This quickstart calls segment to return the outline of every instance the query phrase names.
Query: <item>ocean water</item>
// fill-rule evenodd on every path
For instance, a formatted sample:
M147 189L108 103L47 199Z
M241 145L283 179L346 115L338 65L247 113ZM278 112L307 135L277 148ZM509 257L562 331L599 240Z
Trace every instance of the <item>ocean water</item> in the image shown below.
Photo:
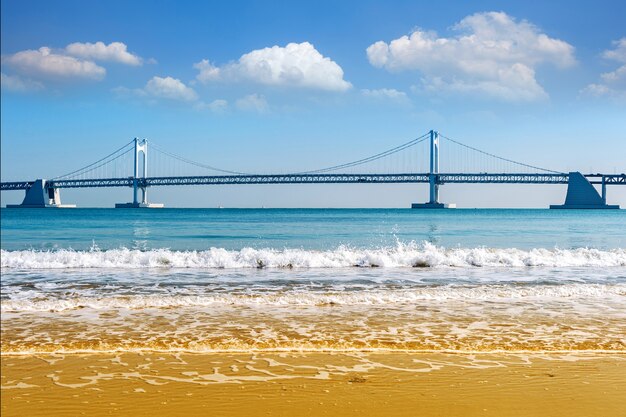
M88 209L54 210L1 209L1 268L2 354L146 350L171 351L316 351L377 350L442 351L626 351L626 211L485 210L273 209L177 209L143 210Z

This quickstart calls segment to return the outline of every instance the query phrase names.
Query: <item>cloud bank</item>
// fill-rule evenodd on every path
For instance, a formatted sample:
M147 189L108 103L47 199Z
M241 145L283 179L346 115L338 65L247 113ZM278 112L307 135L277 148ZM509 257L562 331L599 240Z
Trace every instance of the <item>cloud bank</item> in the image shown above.
M369 46L366 51L369 61L373 66L386 69L392 72L416 70L422 74L421 90L436 93L463 93L489 97L509 101L532 101L546 98L547 94L535 79L535 68L541 63L549 63L563 69L575 64L574 47L561 40L548 37L532 24L524 20L518 22L504 12L485 12L467 16L452 28L459 34L451 37L439 37L435 32L416 30L409 36L403 36L388 43L379 41Z

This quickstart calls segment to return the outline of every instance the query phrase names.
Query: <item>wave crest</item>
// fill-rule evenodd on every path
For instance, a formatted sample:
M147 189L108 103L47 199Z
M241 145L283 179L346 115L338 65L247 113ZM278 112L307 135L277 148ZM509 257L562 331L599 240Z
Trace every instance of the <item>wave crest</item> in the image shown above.
M551 267L607 267L626 266L626 249L601 250L590 248L564 249L551 249L537 248L528 250L491 248L444 248L426 242L412 243L373 249L362 249L340 246L332 250L320 251L300 249L259 249L247 247L240 250L230 250L215 247L201 251L174 251L166 249L157 249L145 251L124 248L105 250L77 251L69 249L50 251L25 250L17 251L0 250L1 268L28 269L101 268L222 268L331 268L364 267L530 267L538 266Z

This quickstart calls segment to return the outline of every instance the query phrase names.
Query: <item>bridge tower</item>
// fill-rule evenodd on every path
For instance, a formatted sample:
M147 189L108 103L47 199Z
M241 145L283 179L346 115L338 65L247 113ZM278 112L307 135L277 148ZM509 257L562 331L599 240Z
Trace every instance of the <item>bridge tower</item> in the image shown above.
M139 138L134 138L134 163L132 180L133 180L133 203L118 203L114 206L117 208L162 208L164 205L160 203L147 203L147 186L145 182L148 172L148 143L147 139L140 140ZM139 165L140 157L140 152L142 155L142 175L140 178L140 169ZM142 195L141 202L139 202L138 195L139 189L141 189Z
M429 184L429 201L426 203L413 203L411 207L414 208L427 208L431 209L434 208L438 209L443 208L454 208L455 204L445 204L439 202L439 187L440 183L439 176L439 144L440 146L439 133L431 129L430 134L430 161Z
M38 179L33 182L30 185L26 190L25 198L21 204L7 204L6 208L74 208L77 206L73 204L61 204L60 191L58 188L52 188L48 186L48 181L44 179Z
M550 209L620 209L619 205L610 205L606 203L606 177L603 175L601 180L602 194L600 195L590 181L580 172L570 172L568 176L568 185L565 203L561 205L550 205Z

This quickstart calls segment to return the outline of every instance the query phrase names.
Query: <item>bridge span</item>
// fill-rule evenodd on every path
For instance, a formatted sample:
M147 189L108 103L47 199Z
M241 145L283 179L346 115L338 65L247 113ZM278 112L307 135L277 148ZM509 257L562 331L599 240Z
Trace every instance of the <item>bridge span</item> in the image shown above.
M562 173L502 158L463 144L450 138L442 137L467 149L513 165L543 172L454 172L448 173L439 171L439 152L440 134L433 130L425 135L390 150L359 160L313 171L283 174L250 174L219 169L183 158L165 151L160 151L186 163L226 174L210 175L148 176L148 141L135 139L116 152L79 170L50 180L0 182L0 191L26 190L24 203L10 207L67 207L60 202L60 189L83 188L126 187L133 188L133 203L119 203L116 207L162 207L162 205L147 203L147 191L148 187L165 186L259 184L363 184L386 183L429 183L430 199L426 204L412 204L412 208L446 208L450 206L439 202L439 186L448 184L569 184L565 204L550 208L620 208L606 203L606 185L626 185L626 174L582 174L578 172ZM429 172L370 173L366 172L331 172L365 164L389 157L423 142L429 138ZM91 178L78 178L114 162L134 149L133 175L125 177ZM601 185L601 196L597 191L593 185ZM140 176L140 164L143 171ZM139 201L139 190L142 195Z

